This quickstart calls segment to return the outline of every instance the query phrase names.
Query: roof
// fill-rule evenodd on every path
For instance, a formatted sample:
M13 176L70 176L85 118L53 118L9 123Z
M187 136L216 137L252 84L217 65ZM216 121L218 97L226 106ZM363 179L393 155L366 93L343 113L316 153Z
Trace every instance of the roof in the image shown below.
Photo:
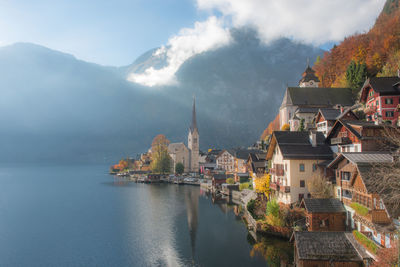
M320 111L322 116L327 120L336 120L338 116L339 117L341 113L340 109L326 108L324 108L319 110Z
M272 139L270 145L268 149L267 159L272 158L272 154L276 144L278 145L281 152L282 152L283 158L290 159L319 159L323 160L332 159L333 153L330 147L324 142L325 138L322 132L316 132L317 145L313 147L310 141L310 136L309 132L302 132L280 131L274 131Z
M282 106L291 105L296 105L298 106L305 105L317 107L332 107L336 105L348 106L352 106L354 104L352 90L349 88L330 88L308 87L287 87L286 91Z
M295 113L317 113L319 109L320 108L306 107L298 107L300 108L296 109Z
M226 174L222 174L216 173L218 174L213 174L213 179L218 180L224 180L228 177L227 176Z
M365 258L369 258L366 253L364 248L355 244L357 243L352 233L338 232L295 232L294 234L296 246L296 250L299 260L307 260L338 261L351 261L360 262Z
M346 128L352 133L359 139L379 139L382 137L378 136L368 137L362 136L360 132L359 132L353 127L356 126L361 127L365 129L365 128L369 128L382 129L385 127L382 125L377 125L373 122L366 121L352 120L348 120L338 119L335 123L331 130L329 132L326 138L326 142L327 142L332 138L333 138L336 132L336 130L338 130L341 125Z
M316 82L320 82L319 78L315 75L315 71L308 65L306 69L302 75L302 80L301 78L300 83L303 82L308 82L312 80Z
M400 95L400 78L395 76L396 77L373 77L366 80L361 90L361 97L360 95L361 102L365 102L368 97L368 93L370 86L376 92L382 95Z
M393 156L388 152L343 152L338 154L336 158L328 165L329 169L333 167L343 159L345 158L353 163L357 164L360 163L388 163L393 161Z
M305 207L307 211L307 212L316 213L333 213L346 212L346 211L342 203L339 199L314 199L306 198L308 199L303 199Z
M260 150L242 149L238 149L234 151L234 156L239 159L245 159L247 160L249 156L250 153L256 153L254 154L261 153L263 152Z

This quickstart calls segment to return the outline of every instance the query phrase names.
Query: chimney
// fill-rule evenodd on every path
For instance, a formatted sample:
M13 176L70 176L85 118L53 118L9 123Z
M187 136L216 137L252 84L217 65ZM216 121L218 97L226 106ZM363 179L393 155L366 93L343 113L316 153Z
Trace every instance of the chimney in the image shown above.
M316 131L310 131L310 137L309 135L310 139L310 142L312 146L312 147L316 147L317 145L317 138L316 134L317 135Z

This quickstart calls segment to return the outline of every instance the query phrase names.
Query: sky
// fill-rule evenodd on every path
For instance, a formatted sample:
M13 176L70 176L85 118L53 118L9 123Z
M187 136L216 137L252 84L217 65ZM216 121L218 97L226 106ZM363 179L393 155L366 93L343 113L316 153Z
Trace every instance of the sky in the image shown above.
M17 42L31 42L74 55L79 59L104 65L121 66L130 64L140 55L152 48L161 47L156 53L166 56L169 64L163 70L148 69L144 75L130 77L131 81L150 86L161 84L170 84L175 82L173 75L183 62L193 55L229 44L231 40L229 33L229 27L251 26L257 30L261 40L267 44L273 40L283 36L298 41L326 48L348 36L356 32L365 32L371 27L384 4L385 0L338 0L332 1L318 0L155 0L36 0L0 0L0 45L4 46Z

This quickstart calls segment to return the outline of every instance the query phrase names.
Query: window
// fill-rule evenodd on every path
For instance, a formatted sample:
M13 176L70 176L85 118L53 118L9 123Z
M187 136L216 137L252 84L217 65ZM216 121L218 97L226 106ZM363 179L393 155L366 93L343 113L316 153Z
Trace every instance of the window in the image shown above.
M394 112L392 111L386 111L386 117L394 117Z
M341 179L347 181L351 180L350 179L350 175L351 176L350 172L341 172Z
M380 106L379 105L379 100L376 100L376 107Z
M327 219L323 219L325 220L321 220L320 223L320 227L328 227L329 225L329 220Z
M393 99L391 98L386 98L385 100L385 104L393 104Z
M305 165L301 163L299 166L299 170L300 172L304 172L305 170Z
M317 169L317 165L315 162L312 167L312 171L315 172Z
M305 186L305 180L300 180L300 187L304 188Z

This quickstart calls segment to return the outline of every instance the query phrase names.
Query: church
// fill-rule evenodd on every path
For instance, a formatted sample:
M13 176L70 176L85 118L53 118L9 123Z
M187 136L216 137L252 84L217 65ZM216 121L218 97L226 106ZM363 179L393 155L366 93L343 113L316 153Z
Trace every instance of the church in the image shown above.
M183 142L169 144L168 148L168 152L172 160L171 168L174 173L175 167L177 163L182 163L184 166L184 172L189 173L199 173L199 132L197 127L196 112L195 102L195 98L193 99L192 120L191 125L189 129L188 136L188 143L187 147Z

